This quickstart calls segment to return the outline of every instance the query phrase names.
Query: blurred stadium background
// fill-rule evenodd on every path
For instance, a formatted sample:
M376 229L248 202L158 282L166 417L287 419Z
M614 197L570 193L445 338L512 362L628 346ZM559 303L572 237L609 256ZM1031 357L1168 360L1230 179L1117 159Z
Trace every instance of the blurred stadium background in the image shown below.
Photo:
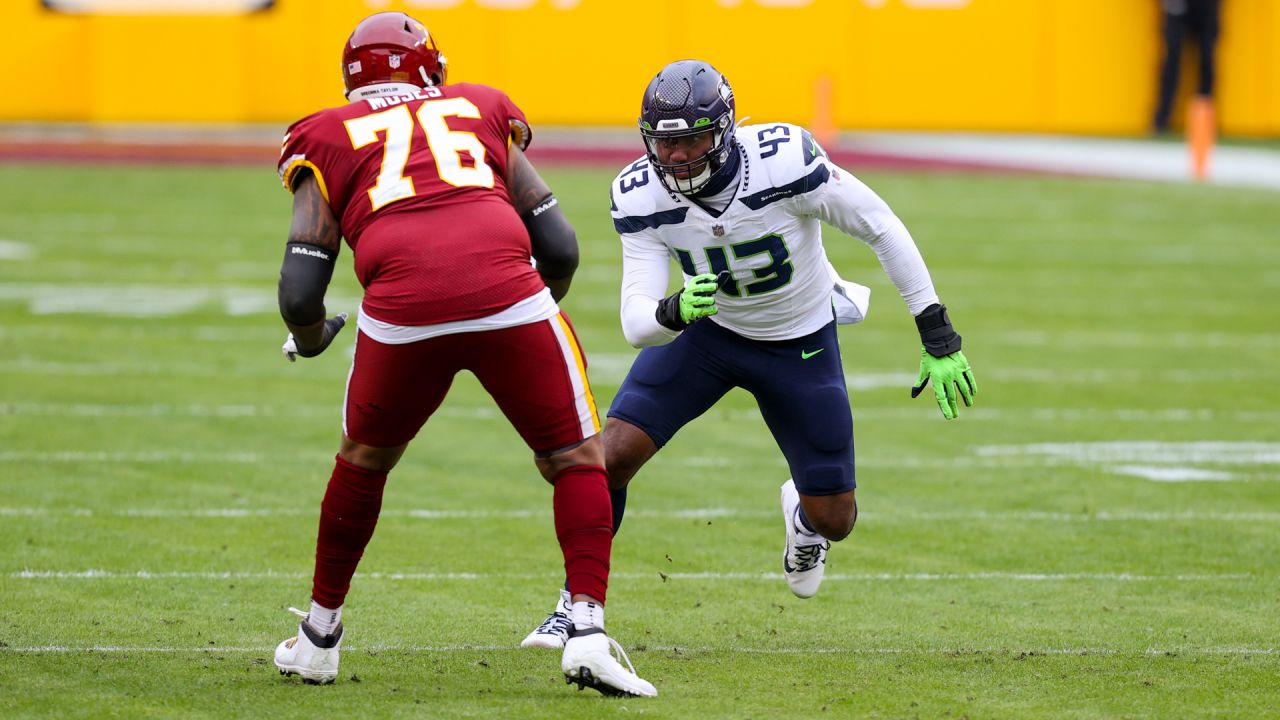
M816 715L903 717L1280 717L1275 617L1280 617L1280 329L1280 0L1224 0L1217 103L1220 138L1206 183L1195 183L1183 135L1149 136L1160 50L1157 0L5 0L0 17L9 71L0 101L0 548L0 717L377 717L771 717ZM953 315L981 385L980 403L946 424L924 400L908 401L918 347L911 323L867 248L831 232L826 243L835 266L875 290L867 323L840 331L857 427L861 517L855 536L833 550L823 594L802 603L789 595L778 571L777 487L787 472L749 396L736 392L674 440L636 481L616 549L610 625L663 695L654 703L604 703L564 689L555 658L513 649L548 609L559 577L548 495L518 441L475 382L463 377L389 483L383 518L352 592L341 684L317 691L273 676L270 650L292 629L285 607L306 602L317 508L333 453L351 334L320 358L291 366L280 358L275 286L290 204L273 173L282 130L300 116L341 101L340 50L353 24L373 10L404 10L426 22L450 60L450 79L498 85L525 109L536 131L531 153L558 194L583 243L583 265L565 303L586 346L598 403L607 405L635 354L618 332L619 249L606 212L609 177L642 151L634 122L643 85L667 61L692 55L714 62L733 82L741 118L809 124L826 138L833 157L880 192L912 228ZM345 252L328 303L352 312L359 295ZM1184 117L1194 58L1187 54L1178 119Z

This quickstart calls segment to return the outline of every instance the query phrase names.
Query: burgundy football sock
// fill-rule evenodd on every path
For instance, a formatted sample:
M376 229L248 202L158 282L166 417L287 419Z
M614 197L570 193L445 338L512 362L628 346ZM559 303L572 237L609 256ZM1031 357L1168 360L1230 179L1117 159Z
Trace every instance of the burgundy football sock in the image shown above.
M556 532L564 555L567 582L571 595L585 594L604 604L606 592L612 539L612 525L611 508L606 471L603 467L581 465L562 470L554 479L554 516Z
M356 568L373 533L378 519L387 472L360 468L338 457L322 503L317 545L312 597L314 601L327 608L340 608L343 604Z

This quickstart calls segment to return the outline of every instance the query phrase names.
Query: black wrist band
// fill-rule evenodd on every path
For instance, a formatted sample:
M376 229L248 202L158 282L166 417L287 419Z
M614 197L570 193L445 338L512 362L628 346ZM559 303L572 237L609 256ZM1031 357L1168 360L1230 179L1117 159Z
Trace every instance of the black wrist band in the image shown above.
M924 347L929 354L935 357L942 357L961 350L962 339L960 335L956 333L948 317L946 306L938 304L933 304L916 316L915 321Z
M655 318L660 325L674 331L682 331L688 327L688 323L683 321L680 314L680 302L681 290L659 301L655 314Z

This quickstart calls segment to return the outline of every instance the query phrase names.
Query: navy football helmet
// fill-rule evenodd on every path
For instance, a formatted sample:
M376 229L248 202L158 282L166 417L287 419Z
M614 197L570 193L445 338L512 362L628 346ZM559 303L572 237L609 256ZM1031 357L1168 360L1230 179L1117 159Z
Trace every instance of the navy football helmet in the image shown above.
M695 60L681 60L667 65L652 80L644 92L639 123L649 161L663 185L673 192L693 194L706 185L726 165L735 146L733 138L736 111L733 92L724 76L708 63ZM694 136L703 133L711 133L710 150L683 163L662 163L657 152L661 141Z

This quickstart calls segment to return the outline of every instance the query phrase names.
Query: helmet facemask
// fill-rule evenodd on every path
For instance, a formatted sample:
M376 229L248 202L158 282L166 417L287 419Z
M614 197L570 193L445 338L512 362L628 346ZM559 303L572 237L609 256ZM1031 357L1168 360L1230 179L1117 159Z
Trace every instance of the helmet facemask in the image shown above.
M659 125L666 124L670 129L656 129L641 125L641 132L644 139L648 158L663 185L671 191L691 195L702 189L726 163L730 148L726 138L730 130L730 117L726 114L713 124L708 118L706 123L697 124L692 128L671 128L683 122L676 120L659 121ZM660 147L673 141L697 143L702 138L710 139L705 151L681 163L665 163L661 161Z

